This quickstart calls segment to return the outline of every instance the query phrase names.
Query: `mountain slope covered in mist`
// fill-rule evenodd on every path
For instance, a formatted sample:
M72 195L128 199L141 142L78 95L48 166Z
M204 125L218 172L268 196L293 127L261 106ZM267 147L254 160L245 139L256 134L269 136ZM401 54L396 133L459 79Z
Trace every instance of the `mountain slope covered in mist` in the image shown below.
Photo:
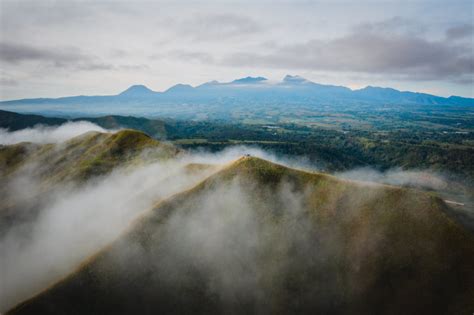
M76 268L80 262L114 239L141 213L158 201L195 184L213 172L215 168L183 157L183 152L172 145L157 141L140 132L129 130L122 130L114 133L90 132L66 141L43 144L25 142L12 145L0 146L0 255L0 312L4 312L9 308L62 278ZM48 129L50 133L56 132Z
M161 202L138 220L117 240L89 259L75 272L41 293L15 307L7 314L95 314L258 313L286 314L290 313L359 314L416 314L423 313L438 314L470 312L474 305L474 237L446 215L446 205L436 196L409 189L341 180L328 175L299 171L252 157L243 157L191 188Z
M66 177L77 180L86 179L92 176L105 174L118 166L123 166L124 163L135 163L145 149L158 149L156 158L170 158L178 153L178 149L170 145L162 143L141 132L130 130L122 130L115 133L90 132L72 139L64 143L39 145L34 143L23 142L10 146L0 146L0 169L3 175L7 175L26 163L37 163L45 165L39 177L46 177L59 181Z
M55 189L70 185L80 185L95 177L103 176L116 169L143 164L151 159L156 160L165 160L176 156L180 151L174 146L157 141L143 133L132 130L123 130L113 133L90 132L61 143L41 144L25 142L6 146L0 146L0 197L3 201L0 205L0 225L4 233L13 222L37 215L35 209L41 208L43 199L47 198ZM20 198L18 194L11 194L11 188L16 185L23 185L25 196Z

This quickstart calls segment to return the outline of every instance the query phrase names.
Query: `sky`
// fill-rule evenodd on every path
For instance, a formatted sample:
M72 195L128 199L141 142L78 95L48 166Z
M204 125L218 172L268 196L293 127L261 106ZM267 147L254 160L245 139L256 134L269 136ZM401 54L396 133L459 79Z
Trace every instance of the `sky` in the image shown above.
M162 91L178 83L197 85L214 80L225 82L248 76L263 76L275 81L281 80L286 74L299 75L318 83L340 85L356 89L370 85L424 92L445 96L455 95L474 97L474 0L451 0L345 1L339 0L301 1L186 1L182 0L168 1L68 1L0 0L0 100L8 99L78 95L104 95L117 94L133 84L143 84L156 91Z

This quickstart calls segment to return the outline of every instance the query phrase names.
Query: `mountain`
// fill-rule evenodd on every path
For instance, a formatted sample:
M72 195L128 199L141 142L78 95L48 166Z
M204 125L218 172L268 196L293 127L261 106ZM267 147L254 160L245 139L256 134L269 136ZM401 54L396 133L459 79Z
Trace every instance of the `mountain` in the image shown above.
M22 166L31 163L45 165L40 171L34 175L43 181L60 182L65 179L80 180L86 180L93 176L106 174L119 166L123 167L129 164L135 164L140 161L143 150L160 148L155 158L168 158L177 155L180 150L169 144L162 143L141 132L133 130L121 130L114 133L89 132L74 138L64 143L39 145L34 143L24 142L9 146L0 146L0 168L2 176L7 176Z
M4 312L15 304L48 286L76 268L80 262L117 237L142 212L150 207L156 201L185 189L196 180L201 180L211 171L212 167L184 161L180 164L182 151L170 144L157 141L140 132L129 130L123 130L113 133L89 132L64 142L43 145L26 142L0 147L0 221L1 287L9 290L0 290L0 313Z
M0 110L0 128L8 129L10 131L15 131L27 128L31 128L38 125L49 126L58 126L69 121L88 121L98 125L106 129L132 129L141 131L157 139L165 139L167 134L167 129L172 128L172 126L168 126L163 120L140 118L141 117L111 115L99 117L83 117L72 119L46 117L39 115L18 114L13 112Z
M143 85L133 85L126 90L120 93L119 96L124 97L139 97L137 98L144 97L149 97L157 94L157 92L155 92Z
M321 173L311 173L289 168L254 157L243 157L229 164L195 186L158 203L138 220L115 241L85 261L77 270L43 291L11 309L7 314L222 314L232 313L313 314L459 314L470 312L474 306L474 237L447 215L445 203L436 196L409 189L342 180Z
M134 167L145 164L151 158L156 161L168 159L177 156L180 150L169 144L159 142L140 132L132 130L122 130L114 133L89 132L63 143L39 145L35 143L25 142L4 146L0 145L0 197L3 201L0 205L0 236L7 232L13 222L22 222L25 218L30 217L42 206L44 197L48 197L55 190L68 184L81 185L94 178L106 175L119 168ZM10 193L11 186L9 183L17 178L27 177L42 188L37 191L33 189L28 193L28 197L23 199ZM145 157L144 152L149 152Z
M184 148L217 151L240 144L252 145L294 158L305 156L314 163L332 172L370 166L379 169L397 168L427 170L455 175L466 184L474 182L474 165L471 161L474 150L468 141L472 123L469 119L469 111L464 115L459 111L451 111L449 108L427 121L429 129L425 129L431 139L430 143L425 142L426 133L420 132L422 120L427 118L425 113L418 117L409 112L395 113L388 112L385 116L375 118L375 123L382 123L379 131L388 132L386 121L406 129L404 122L415 126L403 131L391 132L391 136L380 138L377 130L371 131L372 135L363 130L349 132L330 130L319 128L308 129L304 121L300 126L281 124L275 124L270 128L265 124L243 124L239 122L202 121L161 119L152 119L140 117L111 115L96 117L83 117L72 119L54 118L35 115L26 115L0 110L0 127L12 131L37 125L58 126L68 121L88 121L110 130L133 129L145 133L158 140L174 141ZM461 140L455 147L451 142L453 135ZM433 136L433 124L437 124L438 136ZM332 112L323 120L337 119ZM449 185L453 191L461 191L456 185ZM361 116L360 120L368 124L367 116ZM285 131L275 134L275 130ZM439 125L445 121L449 124ZM450 133L442 132L451 129Z
M67 119L59 118L50 118L39 115L20 114L13 112L0 110L0 128L9 129L10 131L14 131L32 127L39 124L47 126L57 126L67 122Z
M387 102L400 103L402 104L411 102L416 104L437 105L449 104L449 103L461 105L465 105L474 104L471 98L469 102L456 98L451 97L449 98L445 98L423 93L407 92L403 92L390 88L384 88L368 86L368 87L359 90L355 90L354 92L356 96L362 99L371 100L376 100L382 102Z
M248 77L237 79L231 82L231 84L250 84L261 83L265 81L267 81L267 79L263 77L252 77L248 76Z
M177 93L175 94L183 93L187 93L195 90L193 88L191 85L183 84L177 84L165 91L165 93Z
M263 77L247 77L224 83L213 81L194 87L182 84L176 85L163 92L155 92L142 85L134 85L117 95L103 96L85 96L67 97L52 99L27 99L4 101L0 102L0 106L29 105L49 104L74 105L100 104L109 106L109 112L113 112L113 107L122 104L129 104L134 101L138 104L151 104L155 105L162 104L190 102L209 104L224 99L232 100L232 104L243 104L249 101L299 103L330 103L337 104L341 102L348 104L372 104L377 105L384 104L410 105L408 104L429 105L460 106L474 106L474 99L454 96L448 98L422 93L404 92L389 88L382 88L369 86L359 90L352 90L345 87L319 84L298 76L286 75L280 83L272 83Z
M180 150L170 144L162 143L141 132L130 130L121 130L114 133L89 132L63 143L39 145L35 143L25 142L4 146L0 145L0 197L3 201L0 205L0 226L3 234L7 231L12 222L22 221L25 216L30 217L42 204L41 200L56 189L61 188L66 184L81 185L94 178L106 175L118 168L133 167L145 164L148 159L161 160L167 159L177 156ZM17 202L18 197L9 193L10 186L8 183L16 178L28 177L42 188L35 194L32 189L27 198ZM145 158L142 152L149 152Z
M309 81L302 77L298 76L287 75L283 78L282 83L285 84L309 84L313 82Z
M132 129L136 130L141 131L152 137L156 139L165 139L167 134L167 124L162 120L141 118L141 117L126 116L108 115L109 116L95 117L83 117L74 119L71 121L88 121L96 124L106 129ZM2 116L0 110L0 118Z

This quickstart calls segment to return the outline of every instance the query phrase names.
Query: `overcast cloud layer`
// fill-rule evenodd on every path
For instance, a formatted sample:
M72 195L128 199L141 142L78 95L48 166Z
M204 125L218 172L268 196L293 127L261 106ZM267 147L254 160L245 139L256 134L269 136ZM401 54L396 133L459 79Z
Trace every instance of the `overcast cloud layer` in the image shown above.
M420 91L443 95L473 96L474 54L473 2L468 0L442 1L363 1L355 3L344 1L280 1L276 3L264 1L176 1L172 2L128 1L21 1L0 0L0 99L36 97L50 97L83 94L115 94L133 84L144 84L155 90L163 90L177 83L199 84L212 80L226 81L249 75L260 75L279 81L286 73L299 74L315 82L336 84L357 88L367 85L391 86L399 89Z

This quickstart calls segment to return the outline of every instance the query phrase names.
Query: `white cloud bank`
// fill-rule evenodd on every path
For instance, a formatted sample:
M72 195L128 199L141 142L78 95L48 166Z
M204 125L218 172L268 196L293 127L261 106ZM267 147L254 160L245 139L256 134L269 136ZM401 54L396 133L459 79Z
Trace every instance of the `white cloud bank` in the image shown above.
M71 138L85 133L90 131L107 132L107 130L93 123L85 121L80 121L76 122L69 122L55 127L39 125L33 127L11 132L6 129L0 128L0 144L7 145L23 142L30 142L42 144L63 142Z

